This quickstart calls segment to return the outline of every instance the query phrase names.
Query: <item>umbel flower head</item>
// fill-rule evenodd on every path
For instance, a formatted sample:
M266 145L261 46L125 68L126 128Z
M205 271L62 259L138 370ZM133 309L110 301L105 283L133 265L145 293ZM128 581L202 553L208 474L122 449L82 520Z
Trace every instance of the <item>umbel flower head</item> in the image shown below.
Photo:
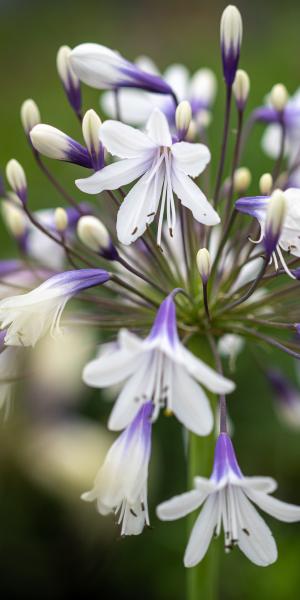
M107 387L125 381L125 384L116 402L109 420L110 429L117 430L126 427L135 416L140 406L146 400L151 399L154 405L152 419L156 419L161 407L166 407L168 412L172 412L189 430L201 435L206 435L211 431L213 424L212 412L206 395L198 383L203 385L211 391L218 393L230 393L234 388L234 384L211 368L184 347L178 336L176 320L176 309L172 293L161 304L149 335L143 340L125 330L121 331L115 348L93 360L84 369L83 378L86 383L94 387Z
M210 159L210 153L206 145L183 142L173 142L167 119L161 111L157 109L152 114L147 124L147 134L117 121L106 121L100 128L100 138L105 148L113 155L123 159L104 168L86 179L77 180L76 184L80 190L90 194L97 194L105 190L114 190L139 178L139 180L125 197L119 210L117 220L117 232L119 240L124 244L130 244L142 235L154 219L159 209L159 218L157 236L157 244L161 244L162 226L166 209L168 226L171 236L176 226L175 193L183 205L190 209L195 219L199 222L210 226L220 223L219 217L202 192L191 178L197 176L204 170Z
M113 444L108 452L103 465L98 473L92 490L83 494L82 499L90 502L96 500L99 513L105 515L114 511L118 516L118 524L122 523L121 530L121 535L137 535L141 533L145 525L149 525L149 519L147 497L148 468L151 450L151 416L154 405L148 400L139 408L138 412L132 421Z
M280 501L270 495L276 488L276 482L270 477L244 477L238 464L230 437L225 433L220 433L216 444L213 470L210 479L196 477L194 481L195 487L193 491L187 492L159 505L156 512L161 520L176 520L203 506L192 530L184 558L185 567L192 567L202 560L214 535L218 536L223 525L225 540L225 551L231 551L236 545L254 563L259 566L267 566L277 560L277 550L275 541L269 528L254 507L253 503L267 513L281 521L290 522L300 521L300 507Z

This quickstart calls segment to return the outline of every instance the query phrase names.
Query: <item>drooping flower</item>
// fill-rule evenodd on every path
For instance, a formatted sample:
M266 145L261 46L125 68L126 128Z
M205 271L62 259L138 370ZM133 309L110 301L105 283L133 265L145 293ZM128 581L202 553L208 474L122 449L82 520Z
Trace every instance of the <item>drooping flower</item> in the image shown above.
M289 188L283 192L286 206L286 212L283 224L276 248L272 255L277 270L278 267L277 256L288 275L293 278L295 277L288 267L282 254L281 249L294 256L300 256L300 191L296 188ZM260 237L257 243L263 241L266 235L266 223L268 207L272 197L266 196L258 196L254 197L247 197L239 199L235 204L236 209L240 212L250 215L258 220L261 229L260 233Z
M206 435L211 431L213 424L212 412L205 392L196 382L205 386L208 390L218 393L230 393L234 388L234 384L216 372L182 345L178 336L176 320L176 310L172 293L161 304L149 335L143 340L126 330L122 330L116 347L87 364L83 372L83 379L89 386L103 388L125 381L125 384L115 404L109 420L109 429L119 430L127 426L137 413L141 404L150 398L154 405L152 420L156 419L162 406L172 413L190 430L200 435Z
M183 205L190 209L195 219L201 223L212 226L220 222L219 217L197 185L191 180L204 170L210 159L210 153L206 145L183 142L173 143L168 123L162 112L157 109L152 114L147 125L147 134L117 121L105 121L100 130L100 139L108 151L122 160L109 165L100 171L85 179L75 181L80 190L90 194L97 194L105 190L114 190L137 179L139 179L126 196L119 210L117 220L117 232L119 240L126 245L132 243L144 233L147 226L152 223L159 209L159 217L157 242L160 246L163 218L166 209L168 226L171 236L176 224L174 192Z
M216 91L216 79L214 74L210 69L204 68L197 70L192 77L188 70L184 65L178 64L173 64L168 67L162 76L174 91L179 102L186 100L190 102L193 118L197 120L201 113L210 109L215 97ZM120 113L123 121L129 124L138 125L145 124L152 112L155 108L159 108L163 112L167 118L170 126L174 126L176 106L172 98L165 95L149 93L142 90L124 89L119 92L118 98ZM101 104L106 113L113 119L118 118L115 98L113 92L105 92L101 98ZM160 74L155 64L149 58L141 57L136 62L137 66L147 72L159 76Z
M32 144L36 151L47 157L54 159L72 163L90 169L94 167L89 151L81 144L57 128L47 124L39 123L32 128L29 134Z
M259 566L266 566L276 561L277 557L277 549L275 541L269 528L255 509L252 503L256 504L259 508L281 521L290 522L300 521L300 507L280 501L270 495L276 488L276 482L270 477L244 477L238 464L230 437L225 433L220 433L216 444L214 466L210 479L195 477L194 481L195 489L174 498L159 505L156 512L161 520L176 520L203 506L200 514L195 521L184 557L184 563L186 567L193 567L202 560L214 535L219 535L223 524L225 539L225 551L229 552L234 546L238 546L243 553L254 563Z
M139 409L133 420L112 445L108 452L103 465L98 473L92 490L82 495L82 499L88 501L96 500L99 514L106 515L114 511L118 516L118 524L122 523L121 530L121 535L137 535L141 533L145 525L149 525L149 519L147 497L148 468L151 450L151 415L153 408L152 402L147 401Z
M107 282L110 276L106 271L98 269L78 269L78 270L62 272L46 280L39 286L28 293L6 298L0 302L0 315L1 329L7 329L4 341L6 345L21 346L34 346L38 340L50 330L52 335L60 332L60 319L66 304L71 297L83 290Z

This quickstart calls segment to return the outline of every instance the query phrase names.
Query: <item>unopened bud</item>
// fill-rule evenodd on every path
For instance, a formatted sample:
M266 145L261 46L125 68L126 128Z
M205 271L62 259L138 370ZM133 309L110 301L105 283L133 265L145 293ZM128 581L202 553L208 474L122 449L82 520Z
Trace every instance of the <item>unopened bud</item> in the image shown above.
M241 194L245 192L247 190L251 183L252 178L251 173L249 169L245 167L240 167L235 171L234 176L234 190L237 194Z
M271 174L269 173L264 173L260 178L259 183L259 187L260 193L264 196L269 196L271 193L273 185L273 179Z
M54 216L54 220L57 231L62 232L63 232L67 229L68 225L68 217L67 213L65 209L61 207L59 207L55 209Z
M239 60L242 37L242 20L241 15L236 6L228 5L224 11L221 18L220 29L221 45L224 77L228 86L232 85L235 78L237 68Z
M71 106L77 114L80 114L81 108L81 95L80 82L77 76L71 66L70 60L71 50L68 46L61 46L58 51L56 61L57 69L58 73L63 85L66 95Z
M23 168L19 162L15 159L11 159L6 166L6 176L9 183L12 189L17 195L23 204L25 204L27 200L27 183L25 173Z
M13 236L18 239L22 238L27 228L27 220L22 208L22 204L17 196L12 192L7 194L9 199L4 201L1 206L3 219L8 229Z
M30 139L35 149L40 153L50 158L70 162L88 168L92 168L92 162L88 151L83 146L60 130L47 124L38 124L30 131Z
M244 110L249 95L250 87L250 80L248 74L243 69L238 69L234 80L233 87L233 91L236 101L237 106L240 111Z
M112 242L111 238L107 229L103 223L97 218L91 215L87 215L80 218L77 225L77 233L79 238L83 244L92 250L98 253L105 258L112 260L116 260L118 256L118 253Z
M194 119L192 119L189 126L188 130L185 137L185 140L189 142L193 142L195 140L197 133L197 125Z
M41 119L40 112L38 107L34 100L30 99L26 99L21 106L20 112L22 125L26 134L28 135L32 128L36 125L40 123Z
M286 215L287 209L287 203L284 194L281 190L275 190L272 195L269 202L267 211L265 227L264 245L268 257L270 257L276 248L279 240Z
M286 88L283 84L278 84L274 85L271 91L269 96L270 102L273 108L279 112L283 111L288 101L288 92Z
M207 249L203 248L198 251L196 258L197 265L203 284L206 285L210 275L211 267L210 255Z
M186 99L178 104L175 117L177 131L179 139L182 140L186 137L191 121L192 117L192 111L190 103Z
M100 129L102 123L100 118L94 110L90 108L85 114L82 123L82 129L83 135L85 142L90 154L93 164L94 170L100 170L104 165L104 154L103 147L100 141L99 135Z

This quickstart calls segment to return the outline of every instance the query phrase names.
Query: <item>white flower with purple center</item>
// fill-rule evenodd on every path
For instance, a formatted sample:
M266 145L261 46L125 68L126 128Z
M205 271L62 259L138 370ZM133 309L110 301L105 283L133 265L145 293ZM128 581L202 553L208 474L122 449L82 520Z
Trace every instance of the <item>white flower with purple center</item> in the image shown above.
M186 100L190 102L193 118L197 120L202 114L210 109L215 97L216 91L216 79L214 74L210 69L204 68L198 70L191 76L187 68L181 64L171 64L161 76L174 91L179 102ZM146 92L140 89L124 89L119 91L118 100L120 115L123 121L135 125L141 125L145 123L155 108L159 108L164 113L168 120L170 126L175 127L175 118L176 106L172 97L165 95ZM101 104L106 113L113 119L118 119L115 95L111 92L105 92L101 98ZM141 57L136 60L136 65L143 70L153 75L160 76L159 70L149 57Z
M283 224L276 247L272 255L276 269L278 269L278 257L284 269L290 277L295 278L295 276L288 267L281 251L283 250L294 256L300 257L300 192L298 188L289 188L282 193L285 199L286 212ZM257 219L261 229L259 238L256 243L264 242L268 247L268 232L266 232L266 223L268 207L271 200L270 196L258 196L241 198L234 205L239 212L247 214ZM270 234L270 244L272 242Z
M39 286L28 293L6 298L0 302L0 317L1 329L7 329L4 341L6 345L21 346L32 346L50 330L51 335L59 334L61 316L66 304L70 298L85 289L100 285L109 280L110 276L106 271L98 269L80 269L60 273L48 279Z
M225 540L225 551L229 552L234 546L238 546L243 553L255 564L259 566L268 566L277 560L277 549L275 541L269 528L254 507L252 503L256 504L259 508L281 521L288 522L300 521L300 507L280 501L270 495L277 487L276 482L270 477L244 477L238 464L230 437L225 433L220 433L216 444L214 466L210 479L195 477L194 482L195 486L194 490L175 497L159 505L156 512L161 520L176 520L203 506L201 511L194 524L186 550L184 558L185 567L193 567L202 560L206 553L213 536L218 536L223 525Z
M151 418L153 407L152 403L148 401L143 404L132 421L113 444L108 452L103 465L98 473L92 490L82 495L82 499L90 502L96 500L99 514L106 515L114 511L118 516L118 524L121 524L121 535L137 535L141 533L145 525L149 525L149 519L147 497L148 468L151 450L151 431L152 427Z
M82 375L85 383L93 387L105 388L125 381L125 384L115 404L109 420L109 429L120 430L127 426L137 413L141 404L151 398L154 405L152 420L156 419L161 408L165 407L168 413L173 413L185 427L199 435L208 435L213 426L213 417L209 402L205 393L199 383L203 385L210 391L217 393L228 393L234 390L234 383L219 374L183 346L178 336L175 304L171 293L161 304L152 328L147 338L143 340L126 330L122 330L119 335L118 345L86 365Z
M196 177L203 171L210 160L210 150L203 144L183 142L173 142L168 123L164 114L157 109L152 114L147 125L147 133L142 132L120 122L107 120L100 128L100 138L104 146L112 155L117 156L122 160L109 165L100 171L85 179L76 180L76 184L81 191L91 194L97 194L105 190L114 190L137 179L139 180L131 189L124 199L118 212L117 221L117 232L119 240L125 244L130 244L142 235L153 221L158 210L159 214L157 242L160 246L164 214L166 210L168 228L171 236L176 224L175 193L180 200L182 205L190 209L194 217L198 222L211 226L220 223L220 218L197 185L192 181L191 177Z

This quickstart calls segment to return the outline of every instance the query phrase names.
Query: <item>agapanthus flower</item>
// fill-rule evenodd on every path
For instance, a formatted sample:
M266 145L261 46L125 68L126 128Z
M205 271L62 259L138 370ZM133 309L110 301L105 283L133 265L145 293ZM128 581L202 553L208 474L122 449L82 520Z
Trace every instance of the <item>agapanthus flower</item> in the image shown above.
M113 444L108 452L103 465L98 473L92 490L82 495L82 499L90 502L96 500L99 514L106 515L114 511L118 516L118 524L121 524L121 535L137 535L141 533L145 525L149 525L147 493L148 468L151 450L151 414L154 406L148 400L139 408L138 412L132 421Z
M4 341L6 345L21 346L34 346L38 340L50 330L52 335L59 333L61 316L66 304L71 297L83 290L107 282L110 276L106 271L99 269L78 269L57 274L43 282L40 286L27 293L7 298L0 302L0 320L2 329L7 329Z
M281 250L283 250L294 256L299 257L300 253L300 192L298 188L289 188L283 192L286 202L286 214L276 248L272 255L275 263L275 267L278 268L277 255L285 271L293 278L295 277L288 267ZM266 223L267 211L271 198L268 196L257 196L255 197L248 197L239 199L235 204L237 210L256 218L260 226L260 236L256 243L263 241L266 233Z
M212 412L206 394L198 383L204 385L208 390L218 393L230 393L234 388L234 384L215 371L182 345L178 335L176 319L176 310L173 297L171 293L162 303L158 311L152 328L149 334L144 340L125 330L121 331L117 346L89 363L84 369L83 378L88 385L103 388L125 381L125 384L115 404L109 420L109 428L115 430L122 429L128 425L139 409L141 404L150 398L154 405L152 420L156 419L161 407L165 407L168 412L172 412L189 430L201 435L206 435L211 431L213 424Z
M176 520L203 506L201 511L194 524L186 550L184 558L185 567L193 567L202 560L214 535L218 536L223 525L225 540L225 551L230 552L236 545L254 563L259 566L268 566L277 560L277 549L275 541L269 528L255 509L253 503L268 514L284 522L291 522L300 521L300 507L280 501L270 495L277 487L276 483L271 477L245 477L242 473L238 464L230 437L225 433L220 433L216 444L213 470L210 478L195 477L194 481L195 489L174 498L159 505L156 512L161 520Z
M118 121L105 121L100 130L100 138L105 148L113 155L123 159L108 166L87 178L77 180L76 184L80 190L90 194L97 194L105 190L114 190L139 178L124 199L118 213L117 222L117 232L119 240L126 245L132 243L144 233L147 226L152 223L159 209L159 219L157 235L157 242L160 246L163 218L166 209L168 226L171 236L176 224L175 193L183 205L191 210L193 217L199 222L211 226L220 223L219 217L198 186L191 180L204 170L210 159L209 149L203 144L193 144L186 142L173 143L167 119L161 111L156 109L148 120L146 134Z
M197 120L203 111L209 110L214 100L216 89L216 79L214 74L210 69L204 68L198 70L191 76L188 70L184 65L178 64L173 64L168 67L163 74L162 77L170 86L174 91L179 102L183 100L188 100L191 105L193 118ZM166 116L171 126L175 125L175 115L176 107L173 98L165 95L149 93L142 90L124 89L119 92L118 99L120 115L123 121L130 124L141 125L145 123L155 108L159 108ZM113 92L105 92L101 98L101 104L106 113L112 118L117 119L118 117L115 98ZM137 66L145 71L155 75L160 76L159 70L149 57L140 57L136 62Z

